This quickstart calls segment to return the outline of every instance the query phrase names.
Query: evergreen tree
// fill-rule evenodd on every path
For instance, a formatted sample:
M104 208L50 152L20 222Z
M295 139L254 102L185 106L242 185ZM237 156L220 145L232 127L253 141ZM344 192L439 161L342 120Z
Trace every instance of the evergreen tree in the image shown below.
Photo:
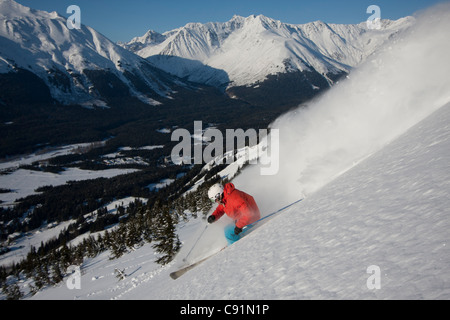
M137 216L132 219L126 224L126 235L125 239L126 245L128 248L133 249L142 245L142 240L141 236L142 232L142 227L143 227L141 223L142 221L140 216Z
M91 258L95 257L98 253L97 248L97 244L93 237L92 236L88 236L90 237L84 239L81 246L84 250L84 255Z
M24 295L21 291L17 283L15 282L7 286L6 282L2 287L2 290L5 295L7 300L17 300L21 299Z
M71 266L73 263L73 257L71 249L65 244L64 244L60 251L61 256L60 257L62 266L65 271L69 266Z
M123 254L127 252L127 248L125 242L125 237L126 231L124 225L120 225L120 227L115 231L111 233L111 241L112 239L110 246L111 253L110 260L116 259L121 257Z
M33 278L36 289L39 290L45 286L46 285L51 284L50 278L48 270L48 266L45 260L43 259L39 259L33 275Z
M52 282L57 283L63 281L64 275L64 274L61 268L59 261L53 261L53 263L51 267L52 275Z
M111 233L107 230L106 230L103 237L103 244L105 248L107 250L111 248L113 239L112 241Z
M164 254L155 261L158 263L164 265L170 262L174 257L181 247L181 243L176 232L176 226L170 213L168 208L165 206L159 216L158 226L157 231L157 237L158 243L154 244L153 247L157 253Z
M7 275L6 268L4 266L0 266L0 284L4 283L6 279Z
M147 208L143 213L141 217L142 221L139 223L142 223L142 238L145 242L150 243L153 241L154 235L152 227L152 213L151 209Z

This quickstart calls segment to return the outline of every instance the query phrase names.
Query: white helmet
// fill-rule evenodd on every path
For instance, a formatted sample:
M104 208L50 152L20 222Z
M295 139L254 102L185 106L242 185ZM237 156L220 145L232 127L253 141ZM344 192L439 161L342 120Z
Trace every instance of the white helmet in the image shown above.
M220 184L216 184L212 186L211 186L208 192L208 196L211 201L214 202L220 198L224 190L222 185Z

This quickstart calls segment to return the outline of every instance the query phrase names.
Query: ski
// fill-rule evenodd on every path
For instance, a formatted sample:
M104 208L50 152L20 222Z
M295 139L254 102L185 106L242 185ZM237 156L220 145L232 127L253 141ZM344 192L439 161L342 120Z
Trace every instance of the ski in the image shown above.
M199 261L184 267L178 270L171 273L170 272L170 277L175 280L182 276L183 275L187 272L194 268L200 264L207 260L218 253L225 249L227 247L224 247L219 251L215 253L210 255L203 259Z
M227 246L220 250L206 257L199 261L184 267L178 270L171 273L170 272L170 277L175 280L182 276L183 275L187 272L194 268L205 261L219 253L227 248ZM252 231L252 230L255 225L253 224L251 225L245 226L242 233L241 234L241 238L242 238Z
M184 267L178 270L171 273L170 272L170 277L175 280L205 261L219 253L227 248L227 246L220 250L204 258L199 261ZM242 238L252 231L252 230L255 225L256 224L252 224L252 225L245 226L242 233L241 234L241 238Z

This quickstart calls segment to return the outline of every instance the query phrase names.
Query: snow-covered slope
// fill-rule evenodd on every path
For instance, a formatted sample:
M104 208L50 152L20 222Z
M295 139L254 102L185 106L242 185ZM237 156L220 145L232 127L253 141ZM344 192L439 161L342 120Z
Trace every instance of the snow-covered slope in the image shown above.
M450 4L438 6L422 15L413 30L354 72L351 76L305 110L292 112L273 125L280 128L281 148L290 151L281 153L279 176L261 178L258 167L250 166L234 181L237 187L254 195L263 212L267 213L305 196L305 200L283 212L243 239L192 270L176 281L170 279L169 274L184 257L185 248L173 263L163 268L156 267L150 260L153 250L150 244L115 261L108 261L106 253L84 264L80 290L68 290L65 284L36 294L35 299L274 299L450 299L449 208L448 192L450 185L450 81L448 77L450 46L446 32L450 27ZM180 230L181 239L188 248L204 228L204 221L193 220ZM211 234L199 243L203 246L210 245L211 236L221 237L221 228L226 221L210 226ZM114 268L126 269L127 278L119 282L114 275ZM374 276L379 278L380 289L372 289Z
M381 30L368 30L366 23L350 25L329 24L319 21L301 25L286 24L261 15L257 16L252 15L248 17L234 16L230 21L223 23L191 23L181 28L160 34L150 30L144 36L134 38L124 46L153 62L165 70L182 77L188 76L190 80L199 81L217 85L230 82L230 86L244 86L265 80L268 75L295 71L314 70L323 75L346 72L358 65L397 32L410 26L414 19L409 17L395 21L383 20ZM209 67L203 69L199 62ZM217 72L222 69L226 74ZM173 59L178 57L183 59Z
M50 90L52 97L64 103L94 103L100 106L102 98L86 74L85 70L102 70L110 72L119 79L129 89L131 94L150 104L158 104L153 98L160 96L166 96L170 91L169 85L153 66L143 59L117 45L90 27L81 24L81 30L74 29L70 30L67 26L67 19L54 12L50 13L31 9L21 5L12 0L0 0L0 73L14 72L19 68L27 70L37 75L44 80ZM147 91L142 90L143 85L147 87Z
M169 274L181 260L162 268L153 263L154 255L150 244L111 262L107 252L83 264L80 290L69 290L65 283L37 294L33 299L223 299L243 300L248 299L450 299L450 273L447 268L450 263L448 193L450 185L450 104L446 104L430 117L419 123L397 140L300 203L287 210L246 237L175 281L169 278ZM197 220L182 228L183 241L195 240L205 223ZM368 289L367 284L372 273L367 273L367 268L374 265L380 268L380 289ZM126 280L117 281L115 269L124 270ZM222 235L219 227L209 237Z
M269 222L244 239L179 279L176 284L158 292L159 298L170 299L371 299L450 299L450 273L447 268L450 262L449 236L450 220L448 206L448 192L450 185L450 103L428 118L417 125L400 138L300 203ZM367 273L367 268L373 265L380 267L381 288L373 291L366 286L372 273ZM151 287L151 283L130 293L129 298L147 298Z

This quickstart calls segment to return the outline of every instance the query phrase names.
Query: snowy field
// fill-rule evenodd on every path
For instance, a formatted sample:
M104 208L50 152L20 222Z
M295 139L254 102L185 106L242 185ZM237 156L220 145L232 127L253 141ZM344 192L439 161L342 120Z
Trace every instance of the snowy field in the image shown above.
M100 178L108 178L137 171L136 169L121 169L95 170L84 170L77 168L67 168L59 174L55 173L36 171L24 169L19 169L20 166L26 165L30 165L36 162L45 162L52 158L60 156L72 154L89 148L103 146L105 142L94 142L88 143L76 144L64 146L47 151L43 151L10 159L5 159L0 162L0 172L6 174L0 174L0 186L2 189L11 190L11 192L4 193L0 193L0 200L3 201L2 206L6 206L13 205L16 200L35 194L35 190L44 186L57 186L65 184L69 181L78 181L95 179ZM121 156L119 153L114 155L109 155L110 158L115 159ZM150 146L144 148L152 148Z
M6 175L0 175L0 185L4 188L13 191L6 193L0 193L0 200L5 201L0 205L4 206L11 205L17 200L31 195L36 194L35 190L44 186L57 186L66 184L69 181L78 181L95 179L100 178L110 178L118 175L130 173L137 171L136 169L119 169L95 170L84 170L77 168L67 168L66 170L59 174L47 172L42 172L30 170L20 169Z

